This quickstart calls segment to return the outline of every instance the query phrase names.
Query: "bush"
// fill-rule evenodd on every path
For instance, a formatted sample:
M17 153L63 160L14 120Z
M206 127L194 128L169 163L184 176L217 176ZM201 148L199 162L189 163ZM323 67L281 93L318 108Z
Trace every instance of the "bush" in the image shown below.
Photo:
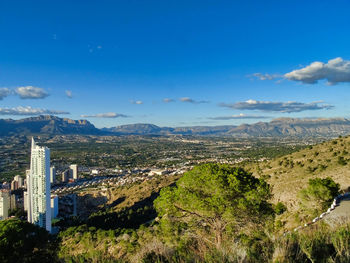
M282 214L286 211L287 211L287 207L281 202L278 202L275 207L275 212L277 215L281 215Z
M330 205L334 197L338 195L340 189L340 185L336 183L329 177L322 179L318 178L314 179L310 179L307 188L300 191L300 197L304 206L309 207L314 207L318 211L325 209Z
M344 166L348 163L347 162L344 158L343 156L339 156L337 161L338 163L339 164Z

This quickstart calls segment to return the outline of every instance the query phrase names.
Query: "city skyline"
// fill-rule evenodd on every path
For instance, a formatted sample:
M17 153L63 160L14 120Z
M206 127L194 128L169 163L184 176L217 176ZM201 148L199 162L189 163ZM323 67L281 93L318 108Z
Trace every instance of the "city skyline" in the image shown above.
M350 117L347 102L350 98L350 55L348 49L350 38L346 33L350 24L347 13L350 3L344 0L335 2L303 1L270 1L266 2L256 1L235 2L229 1L182 1L172 2L154 1L142 2L104 1L94 4L81 1L52 3L42 1L24 2L20 11L14 2L5 3L1 9L0 31L3 38L0 45L0 118L18 118L48 114L75 119L87 119L99 128L135 123L150 123L161 126L235 125L269 120L281 117L305 118L314 117Z

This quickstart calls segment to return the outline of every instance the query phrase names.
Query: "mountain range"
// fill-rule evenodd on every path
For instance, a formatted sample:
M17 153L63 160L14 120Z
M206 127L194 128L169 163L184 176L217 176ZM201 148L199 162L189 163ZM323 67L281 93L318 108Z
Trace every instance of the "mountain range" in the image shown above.
M49 115L42 115L37 117L32 117L18 120L8 119L0 119L0 136L16 135L39 134L47 134L51 135L62 134L73 134L96 135L103 133L87 120L73 120L66 118L60 118L55 116Z
M66 135L70 134L85 135L185 135L208 136L228 136L245 138L254 137L285 137L289 136L298 137L323 137L327 138L350 134L350 120L343 118L335 118L325 119L327 118L313 119L283 118L275 119L269 122L260 122L252 124L214 126L169 127L161 127L151 124L135 124L123 125L115 127L98 129L93 124L86 120L73 120L66 118L60 118L56 116L46 115L36 117L32 117L18 120L8 119L0 119L0 136L39 134L58 135Z

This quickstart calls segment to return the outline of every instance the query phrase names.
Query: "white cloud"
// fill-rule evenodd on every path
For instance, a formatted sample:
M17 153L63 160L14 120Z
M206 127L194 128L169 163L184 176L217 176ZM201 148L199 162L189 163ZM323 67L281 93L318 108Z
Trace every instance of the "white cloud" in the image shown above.
M0 100L1 100L8 96L9 94L10 96L11 91L7 88L0 88Z
M66 90L65 93L68 98L72 98L73 96L72 91L70 90Z
M164 98L163 101L164 103L168 103L173 102L176 100L169 98Z
M188 97L184 97L180 98L180 101L183 102L195 104L209 103L209 101L197 101L192 99Z
M265 73L267 74L259 73L255 73L248 76L253 77L255 77L259 79L260 80L273 80L277 78L280 78L281 76L277 74L271 74Z
M129 117L129 116L122 114L120 114L112 112L107 112L109 113L102 113L90 115L81 115L81 117L86 118L124 118Z
M139 105L143 104L143 101L139 100L134 101L136 100L131 100L130 102L131 104L135 104Z
M30 86L26 86L22 87L19 87L15 89L15 93L20 96L21 99L41 99L45 98L50 95L44 90L44 89L36 87Z
M328 84L333 85L342 82L350 82L350 61L344 60L340 57L330 60L326 63L320 62L314 62L307 66L301 69L295 70L291 72L284 75L287 79L295 81L301 81L302 83L313 84L317 83L320 80L324 79L328 81Z
M320 110L324 109L328 110L333 108L335 106L324 104L320 104L324 101L310 102L312 103L292 102L294 101L286 102L278 102L264 101L248 100L244 102L237 102L232 104L222 103L218 105L224 107L233 109L246 110L257 110L267 112L277 112L288 113L305 111L310 110Z
M223 120L240 119L262 119L271 118L268 116L262 116L252 115L248 115L241 113L237 115L223 116L214 117L210 117L207 119L218 120Z
M43 109L37 108L33 108L29 106L24 107L22 106L17 106L19 107L11 108L0 108L0 115L29 115L34 116L34 115L53 114L57 115L62 114L70 114L69 112L54 110Z

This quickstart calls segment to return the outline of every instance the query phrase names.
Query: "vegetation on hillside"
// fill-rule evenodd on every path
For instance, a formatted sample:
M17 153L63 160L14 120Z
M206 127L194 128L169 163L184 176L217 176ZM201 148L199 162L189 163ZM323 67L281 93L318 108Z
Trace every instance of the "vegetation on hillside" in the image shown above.
M350 185L350 136L335 139L305 148L290 154L269 161L261 162L251 162L246 164L245 168L256 176L266 178L267 182L273 186L272 191L273 195L272 202L276 204L280 201L287 206L288 212L278 217L284 227L292 228L312 220L316 213L325 212L330 201L338 192L347 192ZM322 197L316 202L310 193L316 189ZM319 185L313 189L304 190L309 184L309 180ZM326 187L321 182L332 185L330 189L320 189ZM325 178L330 178L335 182L332 183ZM312 207L313 212L309 211Z
M23 262L59 262L56 254L54 241L45 229L39 227L24 221L16 219L10 219L6 220L0 221L0 262L4 263Z
M346 137L316 145L270 161L248 164L243 168L213 163L196 166L180 178L165 177L121 187L107 188L103 194L109 198L108 202L101 204L86 217L82 216L69 221L60 221L63 230L54 238L47 235L40 239L42 243L32 242L25 227L16 225L3 232L5 236L14 234L21 244L0 242L0 253L3 258L8 257L9 246L28 247L30 252L19 255L26 258L23 262L32 262L32 256L43 257L53 262L58 258L65 262L307 262L350 262L350 223L346 220L330 227L322 221L294 233L293 228L310 220L314 213L323 212L329 205L333 198L348 187L348 174L350 139ZM93 199L98 197L99 192L91 189L85 194ZM18 222L22 222L17 220L8 220L3 222Z

